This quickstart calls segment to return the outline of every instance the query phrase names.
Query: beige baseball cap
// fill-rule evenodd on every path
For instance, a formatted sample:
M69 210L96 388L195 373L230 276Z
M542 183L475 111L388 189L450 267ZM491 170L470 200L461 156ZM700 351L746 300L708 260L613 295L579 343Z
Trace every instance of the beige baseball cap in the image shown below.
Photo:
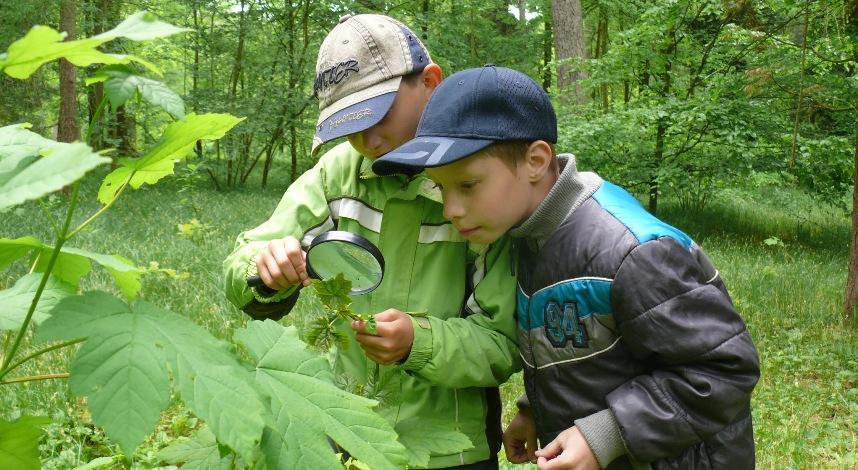
M374 14L344 15L336 27L327 35L320 48L316 68L314 94L319 100L320 113L316 127L312 150L314 155L323 143L364 130L378 123L388 112L398 91L402 76L421 71L432 62L428 52L414 33L403 24L387 16Z

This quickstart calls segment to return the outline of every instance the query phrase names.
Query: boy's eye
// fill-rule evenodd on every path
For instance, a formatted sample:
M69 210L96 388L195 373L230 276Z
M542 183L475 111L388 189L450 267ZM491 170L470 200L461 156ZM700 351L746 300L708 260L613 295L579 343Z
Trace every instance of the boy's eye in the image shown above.
M472 181L466 181L461 183L460 186L463 189L472 189L479 182L475 180Z

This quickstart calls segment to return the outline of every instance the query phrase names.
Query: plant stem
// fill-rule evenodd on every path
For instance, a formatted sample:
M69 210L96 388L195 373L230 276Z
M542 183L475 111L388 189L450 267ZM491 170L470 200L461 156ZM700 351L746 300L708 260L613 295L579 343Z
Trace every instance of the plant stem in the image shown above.
M92 135L93 130L96 124L100 118L103 111L107 103L106 95L103 96L101 101L98 105L94 113L93 112L93 117L88 126L85 141L86 144L89 145Z
M6 370L6 372L10 372L21 365L28 361L45 353L68 346L70 346L84 341L84 339L75 339L48 347L35 352L27 356L19 361L15 363L10 365Z
M53 379L68 378L70 373L58 373L56 374L46 374L40 375L19 377L12 379L4 381L0 381L0 385L5 385L9 384L27 382L32 381Z
M18 349L31 321L37 305L43 292L66 238L77 203L80 191L80 181L73 183L73 190L63 227L57 239L57 242L52 252L49 260L27 314L9 351L4 354L3 364L0 367L0 380L7 375L9 371L8 367Z
M104 213L106 210L110 208L127 186L130 181L131 176L133 176L133 172L123 184L109 203L105 205L101 208L95 213L69 233L66 237L67 240L73 237L88 225L94 220Z

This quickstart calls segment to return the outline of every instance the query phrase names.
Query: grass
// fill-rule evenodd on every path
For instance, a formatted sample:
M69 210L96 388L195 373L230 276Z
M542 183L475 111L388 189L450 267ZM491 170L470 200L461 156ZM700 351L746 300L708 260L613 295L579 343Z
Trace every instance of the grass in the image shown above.
M722 273L736 305L746 320L760 354L763 374L753 399L758 468L856 468L858 459L858 333L840 322L848 250L849 220L839 212L821 207L798 191L766 187L750 190L724 191L704 212L686 214L668 200L661 208L661 217L688 232L708 253ZM285 188L285 182L274 182L267 191L240 190L218 193L187 178L173 178L155 187L147 187L123 196L111 211L69 244L97 252L121 254L144 266L154 263L177 273L154 272L144 277L142 298L190 317L216 335L225 338L248 320L222 297L221 265L239 231L259 224L270 214ZM41 448L44 468L69 468L118 451L90 421L84 405L68 392L66 381L54 380L0 387L0 416L6 419L25 414L49 415L54 421ZM147 468L158 464L153 452L194 426L192 418L177 404L166 413L158 430L134 457L134 467ZM34 204L3 215L2 237L32 235L52 244L50 227ZM47 354L18 371L16 375L66 371L71 352ZM522 389L520 373L502 387L507 422ZM87 179L79 222L98 208L94 195L100 174ZM83 288L115 290L109 277L97 268L85 278ZM0 274L0 289L10 286L28 268L19 262ZM60 199L49 209L58 215L64 209ZM24 354L33 346L27 337ZM503 463L503 468L527 468Z

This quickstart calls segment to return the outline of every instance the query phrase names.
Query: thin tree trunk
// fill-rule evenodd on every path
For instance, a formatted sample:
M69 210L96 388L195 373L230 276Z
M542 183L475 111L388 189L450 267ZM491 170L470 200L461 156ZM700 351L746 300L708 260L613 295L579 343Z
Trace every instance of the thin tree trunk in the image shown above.
M796 151L801 111L801 103L803 98L805 71L805 64L807 41L807 37L809 18L809 0L808 0L805 7L805 19L803 27L802 40L802 50L799 83L799 90L795 106L795 116L791 142L790 162L789 164L790 168L794 168L796 161Z
M855 104L856 125L855 134L854 166L853 199L850 251L848 266L848 274L845 292L844 315L845 324L851 326L856 323L856 305L858 302L858 100Z
M551 9L546 5L545 11L543 13L544 30L543 45L543 73L542 86L546 93L550 89L552 82L552 71L551 64L553 56L553 48L554 40L551 13Z
M61 142L72 142L80 139L80 130L77 115L77 104L76 71L74 66L64 59L60 59L59 73L60 87L60 99L59 120L57 134L57 140ZM62 0L60 7L60 29L67 34L65 41L72 41L76 35L76 15L75 0Z
M608 37L608 24L607 17L603 14L601 14L599 20L597 35L597 58L602 58L607 53ZM600 94L603 113L608 113L610 108L609 99L609 88L608 84L603 82L600 86Z
M585 41L583 27L583 13L580 0L552 0L552 8L554 24L554 35L557 65L557 82L561 100L568 103L582 104L586 102L586 96L579 81L586 77L583 72L573 71L572 66L563 62L575 58L585 58Z
M526 12L527 0L518 0L518 4L519 20L522 23L526 23Z

